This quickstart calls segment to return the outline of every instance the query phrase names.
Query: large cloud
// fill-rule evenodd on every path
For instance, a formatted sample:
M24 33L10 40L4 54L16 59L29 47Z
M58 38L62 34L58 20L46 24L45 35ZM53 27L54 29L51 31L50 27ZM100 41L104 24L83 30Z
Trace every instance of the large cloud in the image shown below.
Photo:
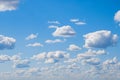
M70 37L74 36L76 32L70 27L72 26L66 25L68 26L64 26L56 28L56 29L55 33L54 31L52 35L56 37Z
M13 49L15 45L16 40L15 39L11 37L7 37L2 35L0 35L0 50L7 49Z
M17 6L19 2L19 0L0 0L0 11L7 11L16 10Z
M86 34L87 35L84 35L85 40L85 44L84 47L89 48L106 48L110 46L114 46L117 42L118 38L118 35L114 34L111 33L111 31L103 30L99 31L98 31Z

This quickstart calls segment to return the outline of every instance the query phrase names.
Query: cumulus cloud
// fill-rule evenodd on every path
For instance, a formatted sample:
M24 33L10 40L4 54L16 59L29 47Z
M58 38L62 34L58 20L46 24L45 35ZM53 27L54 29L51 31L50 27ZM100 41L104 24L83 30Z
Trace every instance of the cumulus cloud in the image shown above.
M107 52L104 50L96 50L98 51L94 50L89 49L89 50L83 53L78 54L77 57L79 59L89 59L96 56L101 55L105 55Z
M103 30L99 31L97 31L95 32L89 33L83 36L85 39L85 43L84 47L89 48L107 48L107 47L116 45L116 44L118 40L118 35L116 34L112 34L111 31Z
M55 33L54 31L52 35L56 37L70 37L74 36L76 32L70 27L72 26L66 25L68 26L64 26L56 28Z
M73 51L81 50L82 49L78 46L74 44L70 44L72 45L69 45L68 50Z
M116 12L114 18L114 19L116 22L120 22L120 10Z
M7 49L12 49L16 46L15 45L16 40L15 39L11 37L7 37L2 35L0 35L0 50Z
M16 10L17 6L19 2L19 0L0 0L0 10L1 12L5 11L9 11Z
M25 68L30 66L29 63L30 65L30 61L26 59L24 60L18 60L14 61L14 63L13 67L16 68Z
M38 34L31 34L24 39L29 40L30 40L34 39L38 37Z
M65 42L67 40L56 39L54 40L46 40L45 43L58 43Z
M36 42L36 43L26 45L26 47L42 47L44 46L40 43Z
M118 10L115 14L114 19L118 24L120 27L120 10Z
M55 63L62 59L64 59L69 58L69 54L63 51L53 51L49 52L46 52L40 53L36 55L34 55L33 54L32 59L37 60L45 60L45 63Z
M10 56L6 55L0 55L0 63L3 63L7 61L10 61Z
M44 53L40 53L36 55L33 55L32 59L39 60L47 58L46 57L46 52L42 52Z

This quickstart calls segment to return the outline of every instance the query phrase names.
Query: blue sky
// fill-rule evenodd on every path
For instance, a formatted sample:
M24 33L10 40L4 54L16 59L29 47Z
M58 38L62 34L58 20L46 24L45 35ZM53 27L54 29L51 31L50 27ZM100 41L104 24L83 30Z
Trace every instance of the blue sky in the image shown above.
M33 79L40 80L94 80L98 79L99 80L119 80L120 70L120 60L119 56L120 42L119 38L120 34L120 0L93 0L95 1L89 0L0 0L0 67L1 65L0 72L0 79L5 80L35 80Z

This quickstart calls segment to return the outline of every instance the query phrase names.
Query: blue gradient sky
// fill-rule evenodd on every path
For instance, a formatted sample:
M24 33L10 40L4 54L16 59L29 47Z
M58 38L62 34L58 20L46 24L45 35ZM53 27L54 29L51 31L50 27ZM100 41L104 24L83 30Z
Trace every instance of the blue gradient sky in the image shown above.
M113 47L114 41L110 40L115 34L116 34L118 38L120 35L120 27L119 25L120 21L120 17L119 15L119 20L114 20L115 16L115 15L120 9L120 1L118 0L93 0L95 1L89 0L12 0L15 1L20 1L13 4L9 1L0 1L0 35L3 35L10 38L14 38L16 41L15 40L15 45L13 49L1 49L3 46L10 45L1 42L0 44L0 67L1 65L0 71L0 75L1 79L6 80L25 80L27 79L32 80L36 79L37 80L41 79L44 80L54 80L58 79L67 80L75 80L73 79L80 80L87 80L85 79L92 80L96 80L96 78L101 78L98 80L104 80L109 79L119 80L120 78L120 77L116 76L119 75L119 70L120 64L119 59L120 61L119 54L120 46L120 42L119 37L117 41ZM103 50L105 51L104 55L97 56L95 55L88 59L83 58L78 60L77 56L80 54L86 54L88 57L89 55L85 53L90 50L92 51L96 51L97 52L89 52L92 54L92 53L96 53L96 55L98 50ZM96 34L96 36L94 35L93 39L97 38L98 39L99 39L99 35L101 40L96 40L95 44L91 43L90 42L89 48L87 47L82 47L86 44L87 37L86 39L82 36L87 34L90 33ZM62 28L67 26L71 26L68 28L71 28L75 32L74 36L71 36L66 30L66 33L62 34L65 31L60 32L61 34L56 34L57 36L52 35L57 29ZM39 54L44 53L42 52L46 52L46 54L43 60L36 60L38 57L33 58L33 56ZM104 39L106 38L107 39L102 32L102 30L106 30L105 33L110 30L111 34L107 36L110 37L105 43ZM82 22L86 24L80 24L78 25L73 22L69 21L72 19L79 19L78 23L79 22ZM103 47L109 40L112 41L106 48L99 48L100 43ZM46 40L55 40L58 39L61 41L57 42L51 43L46 43ZM30 37L31 33L32 34L37 37L30 40L26 40L26 37ZM74 44L75 49L71 50L69 49L71 44ZM49 52L53 52L54 57L48 57ZM96 58L100 60L98 64L93 64L94 61L96 61ZM62 56L56 57L57 53L58 50ZM13 59L13 58L14 55L17 55L21 58ZM50 25L56 26L59 28L49 28ZM7 60L1 55L8 55ZM28 72L26 72L33 68L33 73ZM72 62L64 63L70 60L77 60ZM108 69L104 69L105 67L106 66L112 66ZM110 70L109 69L113 69L113 73L109 74ZM38 46L33 46L34 43L38 43ZM13 11L13 9L9 10L11 6L15 8ZM100 35L96 33L94 32L98 32L101 31ZM68 53L70 57L66 58L67 53ZM91 75L88 74L89 70L91 70ZM2 9L1 5L4 5L4 9ZM71 37L65 37L65 35L69 35ZM12 75L7 77L7 73ZM112 74L114 74L114 76L108 77ZM60 24L55 23L57 20ZM48 68L48 72L44 69ZM62 67L60 66L64 67L59 69L58 68L58 67ZM52 72L52 68L56 69L54 70ZM72 66L72 67L73 68L69 68L69 66ZM82 72L82 71L87 73L79 73ZM47 60L51 61L47 63ZM6 77L2 77L3 74ZM66 77L70 75L70 78ZM104 44L102 44L102 39L103 41ZM53 62L50 60L52 58ZM71 65L75 65L76 67L73 66ZM97 69L97 68L101 68L102 69ZM57 68L58 69L58 71L56 71ZM28 77L24 77L27 75ZM63 51L63 53L61 52L60 51ZM100 73L97 72L102 72ZM40 76L37 75L42 75ZM15 76L13 77L10 76ZM45 77L47 76L48 78ZM9 39L8 42L9 43Z

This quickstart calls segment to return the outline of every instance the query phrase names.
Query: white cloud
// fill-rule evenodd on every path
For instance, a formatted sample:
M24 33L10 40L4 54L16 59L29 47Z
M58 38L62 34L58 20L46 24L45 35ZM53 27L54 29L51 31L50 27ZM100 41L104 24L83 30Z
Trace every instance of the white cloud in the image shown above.
M82 49L78 46L74 44L73 44L69 45L69 46L68 50L73 51L81 50Z
M9 11L16 10L17 6L19 2L19 0L0 0L0 9L1 13L3 11Z
M48 21L48 23L53 24L60 24L60 22L58 21Z
M98 51L94 50L89 49L89 50L83 53L78 54L77 57L79 59L89 59L96 56L101 55L107 54L106 53L106 51L104 50L96 50Z
M49 28L58 28L58 26L52 25L50 25Z
M110 59L103 62L104 65L114 64L118 63L118 61L116 57L112 58L114 59Z
M120 10L116 12L114 18L114 19L116 22L120 22Z
M80 21L78 22L74 23L77 25L85 25L87 23Z
M69 54L63 51L51 51L53 52L49 52L45 53L47 52L40 53L36 55L34 55L33 54L32 59L37 60L45 60L45 63L55 63L60 61L60 60L69 58Z
M69 56L69 54L63 51L54 51L52 52L48 52L47 57L48 58L54 58L58 59L63 58L68 58Z
M86 64L93 65L99 65L100 63L100 59L96 58L92 58L82 61Z
M32 59L39 60L47 58L46 57L46 52L42 52L44 53L40 53L36 55L33 55Z
M7 61L10 61L10 56L6 55L0 55L0 63L3 63Z
M27 38L26 36L26 40L30 40L34 39L38 37L38 34L30 34Z
M28 47L42 47L44 46L40 43L36 43L38 42L35 43L26 45Z
M76 24L77 25L85 25L86 23L82 21L81 21L78 19L70 19L70 22L72 22Z
M70 22L78 22L80 20L78 19L70 19Z
M12 49L16 46L15 45L16 40L15 39L11 37L7 37L2 35L0 35L0 48L1 50L6 49Z
M26 59L24 60L18 60L14 61L14 63L13 67L16 68L25 68L30 66L29 63L30 65L30 61Z
M54 40L46 40L45 43L59 43L67 41L65 40L56 39Z
M44 62L49 64L58 62L59 61L53 58L49 58L45 60L46 61Z
M106 48L110 46L114 46L117 42L118 40L118 36L116 34L112 34L111 31L103 30L99 31L98 31L86 34L87 35L84 35L85 40L85 44L84 47L89 48Z
M68 26L64 26L56 28L56 29L55 33L54 31L52 35L56 37L71 37L75 35L75 31L70 27L72 26L66 25Z

